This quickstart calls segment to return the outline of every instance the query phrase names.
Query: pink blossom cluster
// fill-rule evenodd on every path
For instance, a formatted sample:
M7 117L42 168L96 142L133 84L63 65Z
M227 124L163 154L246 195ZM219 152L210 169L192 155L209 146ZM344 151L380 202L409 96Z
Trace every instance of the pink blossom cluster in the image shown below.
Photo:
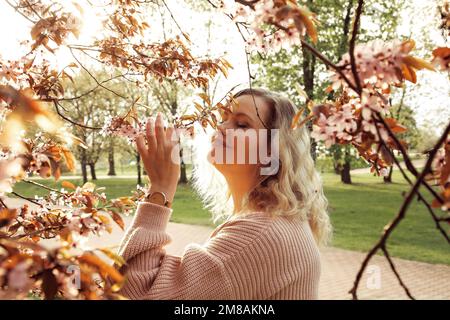
M367 156L373 158L372 154L378 154L381 145L380 139L389 144L390 139L389 134L382 122L375 120L379 116L385 117L389 115L389 98L391 86L398 86L406 80L415 82L416 76L415 71L425 68L432 69L430 64L422 60L409 55L414 46L413 40L402 41L394 40L386 43L380 40L375 40L365 44L360 44L355 47L354 53L356 70L362 90L359 95L353 91L345 79L346 78L356 86L349 53L344 54L338 66L345 78L337 71L333 72L331 79L332 83L329 89L335 91L342 89L342 97L324 112L317 112L312 135L318 141L324 141L327 147L337 143L350 143L360 147L360 151L365 152ZM406 129L400 125L392 118L384 118L390 123L386 124L395 132L402 132Z
M24 74L25 66L31 62L26 56L23 59L15 61L11 60L2 61L0 58L0 80L4 83L12 84L15 83L20 83L26 80L27 78L26 74Z
M21 246L15 245L13 240L5 244L14 246L14 250L4 250L0 252L0 298L16 298L32 291L42 296L39 282L35 281L31 276L45 272L51 273L59 294L65 298L76 299L87 292L86 284L80 288L73 285L73 273L69 272L69 267L82 267L79 260L88 254L94 257L92 252L88 253L84 250L94 250L85 246L88 234L94 234L101 235L104 231L111 232L113 220L123 229L124 223L119 213L131 206L135 206L135 199L131 197L124 197L109 202L102 190L91 183L87 183L80 187L76 187L72 193L64 190L50 192L45 198L35 196L33 208L26 205L14 210L14 215L7 224L2 226L0 238L5 235L10 239L20 239ZM38 243L42 239L51 239L58 238L62 246L47 250ZM101 296L103 287L95 287L88 290L100 290L96 295ZM96 277L95 268L85 275ZM101 260L95 257L93 264L98 266ZM137 190L136 196L141 196L142 190ZM80 257L76 252L84 252Z
M388 139L388 134L384 127L380 124L375 125L373 118L372 112L377 111L384 115L388 111L385 97L374 94L367 90L363 90L361 98L354 95L350 97L342 104L337 103L328 105L320 110L316 110L317 121L315 121L311 135L316 140L324 142L327 148L336 143L346 143L355 142L359 144L362 143L364 133L369 133L373 136L375 141L379 141L379 133L383 140Z
M333 104L327 111L327 113L323 112L319 112L319 118L313 126L313 130L311 134L311 137L317 140L324 142L326 147L328 148L339 141L351 141L353 138L352 133L356 132L357 126L356 118L354 114L354 108L352 108L352 103L355 103L356 98L354 100L344 105L338 109Z
M387 42L378 39L362 44L355 45L354 53L356 68L359 78L362 87L375 90L382 92L388 91L391 85L398 85L402 83L404 79L402 70L408 57L409 52L412 48L413 44L406 42L402 42L398 40ZM353 83L355 82L351 66L350 53L345 53L338 65L341 69L343 74ZM331 80L332 82L332 89L336 90L343 86L348 87L343 78L337 73L333 73Z
M49 85L48 80L53 78L53 83L50 85L54 85L57 79L54 75L56 71L51 66L49 60L44 58L41 54L41 52L37 53L35 52L24 56L18 60L2 60L0 56L0 81L4 84L12 86L19 89L30 88L41 98L48 98L42 92L45 87Z
M105 231L111 231L111 222L108 217L113 213L104 206L108 203L105 193L99 193L100 189L83 186L84 187L77 187L75 191L69 192L63 189L57 192L52 190L47 197L35 197L34 202L40 207L31 209L27 205L23 205L19 210L16 219L16 223L12 224L9 229L13 234L19 234L29 232L35 230L48 230L50 231L40 233L38 237L47 239L57 237L63 228L72 233L72 241L71 246L78 247L83 244L89 234L96 234L100 235Z
M123 117L117 116L108 116L103 126L100 134L107 135L111 134L127 138L130 143L134 142L139 135L145 134L145 129L147 120L141 121L137 121L139 120L134 121L134 125L128 120Z
M299 45L301 37L306 35L306 27L300 23L295 24L294 15L299 12L295 10L300 7L295 7L287 1L265 0L258 1L252 6L240 4L232 0L221 0L219 6L220 10L231 16L238 26L246 26L250 36L246 41L247 47L266 53L270 50L288 49L295 45ZM310 14L307 8L302 7L302 10ZM286 10L290 8L293 10Z

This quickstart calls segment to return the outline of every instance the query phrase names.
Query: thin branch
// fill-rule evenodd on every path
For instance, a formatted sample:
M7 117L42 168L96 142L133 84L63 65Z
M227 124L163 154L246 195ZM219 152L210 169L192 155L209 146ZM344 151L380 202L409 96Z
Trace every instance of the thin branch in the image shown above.
M49 191L52 191L58 193L62 195L66 195L66 194L60 191L49 187L44 185L30 180L24 179L22 181L36 186L40 187Z
M65 120L75 125L86 129L96 130L100 130L103 128L99 127L94 127L81 124L69 118L63 114L61 112L59 108L62 107L59 103L58 101L54 100L54 105L58 115Z
M33 4L34 5L37 3L30 4L28 0L25 0L26 4L27 2L28 7L39 19L43 19L41 15L33 8ZM49 8L53 5L51 5L47 8Z
M355 44L358 32L359 27L360 19L362 13L364 1L363 0L359 0L357 8L355 13L355 17L353 26L352 35L349 46L349 50L351 66L352 71L354 78L357 91L358 95L362 93L362 89L360 80L356 65L355 57L354 52L355 48Z
M124 96L105 86L102 84L107 82L106 80L101 82L98 81L93 74L88 71L86 67L84 67L74 55L72 51L72 54L77 61L80 65L89 75L97 84L96 88L100 87L127 101L128 101L127 97ZM81 51L82 53L86 55L90 58L99 62L100 63L104 63L93 57L84 50L99 52L103 52L100 50L90 48L86 48L74 46L69 46L70 49L73 49ZM137 106L140 106L144 108L148 108L149 107L141 103L136 103ZM121 75L123 78L131 82L133 82L125 77L128 75L128 71L127 73ZM138 54L145 55L135 50L137 49L133 48ZM136 76L141 75L139 74L129 74ZM114 55L116 57L121 58L120 56ZM138 63L140 64L145 66L146 65L142 63ZM174 57L174 60L178 60L182 61L179 59L175 59ZM167 58L165 59L169 60L171 59ZM76 100L74 99L69 99L72 100ZM151 56L147 56L145 57L149 57Z
M54 226L48 227L42 229L36 230L32 232L19 235L8 238L12 240L18 240L27 237L31 237L36 236L44 232L46 232L64 228L63 224L58 226Z
M249 87L250 89L253 102L256 112L257 116L263 125L265 129L270 129L265 123L262 119L260 115L257 107L255 98L252 86L252 78L250 69L249 54L246 50L245 52L247 67L248 74L249 80Z
M31 198L26 197L21 195L16 192L15 193L14 191L10 193L20 198L30 202L36 205L41 206L41 204Z
M74 100L79 99L88 95L92 93L98 89L101 85L102 84L106 83L121 77L125 78L126 75L128 75L128 73L124 73L124 74L117 75L102 81L100 81L100 85L99 84L85 92L80 94L76 96L71 97L59 98L55 100L62 101L70 101ZM45 99L41 101L52 101L56 99L51 99L45 100Z
M1 197L0 198L0 204L4 207L2 208L8 209L8 207L5 203Z
M385 256L388 261L391 268L393 272L397 278L399 282L399 283L403 288L408 297L412 300L416 300L415 299L410 292L408 288L402 280L393 262L387 249L385 245L384 244L381 248Z
M72 55L77 62L82 68L99 86L108 91L121 98L126 100L126 97L125 97L111 89L105 86L97 80L95 76L83 65L73 52L72 48L69 48L70 51Z
M253 78L251 74L249 57L250 53L245 49L245 55L246 59L247 69L249 80L248 80L252 98L255 109L257 116L261 122L263 124L264 128L269 129L265 123L262 119L260 115L257 107L255 98L252 87L252 78ZM240 26L238 22L234 22L235 25L244 42L246 42L246 39L240 28ZM244 1L240 2L241 4L248 5L253 9L253 3L255 3L259 1L255 1L251 0L253 1ZM230 14L225 14L232 22L234 17ZM211 2L212 1L207 0L214 8L218 7ZM244 27L246 28L245 24Z
M36 22L38 21L35 21L30 18L19 10L18 6L16 6L11 3L7 0L4 1L18 13L23 17L26 19L30 22L34 24L38 23Z
M164 5L168 11L172 19L176 25L177 27L186 39L187 40L188 40L184 34L184 32L178 23L174 16L172 12L165 1L166 0L161 0Z

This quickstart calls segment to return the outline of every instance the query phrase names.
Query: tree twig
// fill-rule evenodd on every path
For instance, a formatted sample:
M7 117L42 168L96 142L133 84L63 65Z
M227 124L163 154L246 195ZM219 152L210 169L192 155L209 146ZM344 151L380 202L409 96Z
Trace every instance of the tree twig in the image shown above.
M22 179L22 181L27 183L32 184L39 187L46 189L46 190L58 193L62 195L66 195L66 194L60 191L49 187L34 181L25 179Z
M403 281L400 276L395 266L385 245L384 244L381 248L391 268L391 269L397 278L399 282L399 283L402 287L407 295L411 300L415 300L415 299L410 292L408 288Z
M8 209L8 207L5 203L1 197L0 198L0 204L4 207L2 208Z
M41 204L36 201L32 199L19 194L18 193L13 191L13 192L10 193L20 198L30 202L36 205L41 206Z
M61 106L57 100L54 100L54 105L57 113L60 117L69 122L75 125L86 129L96 130L100 130L103 128L99 127L94 127L85 125L77 122L69 118L63 114L62 114L60 109L59 109Z
M349 46L349 51L352 73L354 78L357 91L358 95L362 93L362 89L360 80L356 65L355 54L354 56L355 45L359 27L360 19L362 13L364 1L362 0L358 0L358 5L355 13L355 17L353 26L352 35Z
M35 24L38 22L33 20L32 19L20 11L18 6L13 5L13 4L9 2L11 1L5 0L6 3L11 7L18 13L27 20L32 23Z
M64 228L63 224L58 226L54 226L48 227L42 229L36 230L32 232L19 235L11 237L8 239L14 240L18 240L27 237L32 237L40 234L46 232Z

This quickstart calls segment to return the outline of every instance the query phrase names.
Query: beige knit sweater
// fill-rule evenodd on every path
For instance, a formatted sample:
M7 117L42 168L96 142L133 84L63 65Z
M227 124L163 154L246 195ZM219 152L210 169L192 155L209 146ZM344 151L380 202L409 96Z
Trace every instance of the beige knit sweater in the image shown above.
M172 209L150 203L140 202L136 214L120 245L119 253L128 264L120 269L126 275L127 280L119 293L132 299L203 299L207 300L226 299L242 300L247 299L316 299L318 295L318 288L320 273L320 256L310 228L307 222L302 222L298 218L274 217L259 212L235 217L217 227L204 245L191 244L186 247L182 256L167 255L164 247L172 240L166 231L166 227L172 213Z

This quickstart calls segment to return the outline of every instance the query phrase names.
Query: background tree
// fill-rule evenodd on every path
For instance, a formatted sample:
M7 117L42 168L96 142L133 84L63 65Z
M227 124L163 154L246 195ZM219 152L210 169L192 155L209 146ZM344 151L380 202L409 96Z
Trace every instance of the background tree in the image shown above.
M89 147L87 148L79 146L74 150L74 154L79 161L81 168L83 182L88 182L88 166L90 169L92 179L96 179L95 166L101 152L101 147L103 144L101 139L96 139L97 134L92 130L87 130L81 127L74 127L74 133ZM66 115L84 126L88 127L101 125L100 122L100 118L97 113L97 107L93 96L84 96L77 99L69 100L61 102L60 107ZM92 82L87 74L81 74L75 78L71 84L68 83L67 92L76 96L81 95L92 86Z

